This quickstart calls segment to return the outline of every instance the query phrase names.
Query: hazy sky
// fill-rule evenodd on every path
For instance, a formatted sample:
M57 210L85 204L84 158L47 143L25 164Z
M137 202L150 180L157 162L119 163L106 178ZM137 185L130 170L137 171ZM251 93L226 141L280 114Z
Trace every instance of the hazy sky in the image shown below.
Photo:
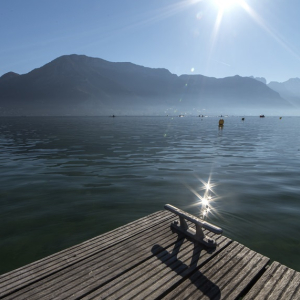
M41 66L62 55L75 53L104 59L109 61L120 62L128 61L148 67L165 68L176 74L199 74L220 78L233 75L265 77L268 81L277 81L282 82L295 77L300 77L300 0L169 0L6 0L0 0L0 75L12 71L23 74Z

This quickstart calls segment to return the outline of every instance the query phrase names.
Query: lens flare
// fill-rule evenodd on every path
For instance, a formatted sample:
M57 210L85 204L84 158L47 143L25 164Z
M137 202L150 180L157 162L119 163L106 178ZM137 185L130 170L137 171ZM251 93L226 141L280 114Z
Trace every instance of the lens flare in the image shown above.
M196 18L199 20L201 20L203 16L203 11L202 13L201 11L197 13Z

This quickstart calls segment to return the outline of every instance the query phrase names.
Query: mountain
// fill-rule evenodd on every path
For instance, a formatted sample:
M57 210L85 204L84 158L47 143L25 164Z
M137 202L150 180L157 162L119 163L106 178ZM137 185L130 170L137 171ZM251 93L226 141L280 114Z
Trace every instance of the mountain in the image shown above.
M178 76L161 67L157 69L140 66L129 62L117 63L75 54L62 56L41 67L22 75L10 72L0 77L0 115L107 115L111 114L120 115L156 115L189 113L194 115L202 113L209 114L252 114L271 113L275 114L291 107L279 94L271 89L265 84L249 77L232 76L220 79L196 75L184 75Z
M258 77L248 76L251 78L256 79L256 80L261 82L265 84L267 83L266 79L263 77Z
M13 72L9 72L5 74L0 77L0 82L3 81L5 81L19 76L19 74Z
M269 83L268 86L269 87L280 94L281 96L287 100L293 105L298 108L300 108L300 79L298 78L292 78L282 83L276 82L274 81Z
M288 108L286 101L280 97L280 95L269 88L263 83L251 78L247 77L236 76L223 78L220 79L207 77L200 75L182 75L179 79L184 79L187 83L189 88L187 90L186 97L196 99L198 103L202 103L206 108L207 106L210 110L217 107L223 111L228 111L236 113L242 111L246 114L260 110L270 110L275 107L279 109L284 108Z

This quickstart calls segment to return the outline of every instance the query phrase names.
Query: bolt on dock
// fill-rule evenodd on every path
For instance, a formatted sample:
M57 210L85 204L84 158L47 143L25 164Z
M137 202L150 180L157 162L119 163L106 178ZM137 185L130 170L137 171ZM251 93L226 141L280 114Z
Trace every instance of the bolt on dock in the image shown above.
M270 259L222 235L222 229L218 227L195 217L173 206L167 204L164 209L87 241L0 276L0 299L141 299L241 299L245 300L256 299L300 299L300 273L278 263L274 261L270 266Z

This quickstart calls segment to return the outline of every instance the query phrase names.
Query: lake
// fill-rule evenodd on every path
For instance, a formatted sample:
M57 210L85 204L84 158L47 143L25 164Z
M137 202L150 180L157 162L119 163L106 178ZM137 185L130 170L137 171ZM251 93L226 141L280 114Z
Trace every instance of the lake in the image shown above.
M0 122L0 164L1 168L0 187L0 273L6 272L81 242L156 211L163 210L164 204L168 203L198 216L202 213L199 197L204 195L203 183L210 181L212 188L210 205L211 209L206 220L223 228L224 235L300 272L299 240L300 224L300 117L267 117L246 117L243 122L240 117L226 117L223 128L218 128L219 117L115 117L1 117Z

